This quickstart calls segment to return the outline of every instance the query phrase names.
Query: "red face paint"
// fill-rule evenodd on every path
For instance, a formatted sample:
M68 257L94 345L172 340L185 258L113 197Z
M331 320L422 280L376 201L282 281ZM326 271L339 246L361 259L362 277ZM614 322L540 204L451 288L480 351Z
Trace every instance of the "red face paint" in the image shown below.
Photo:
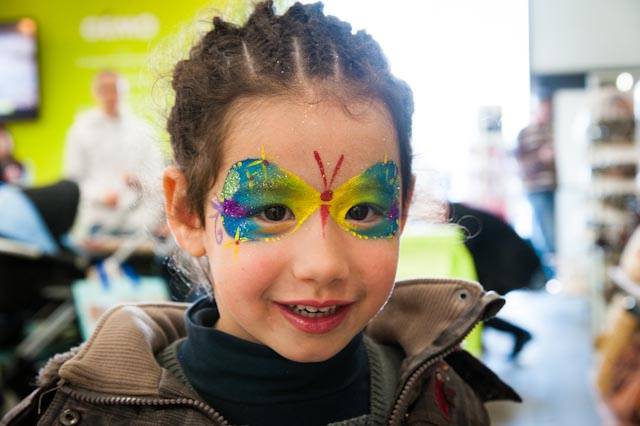
M314 157L317 163L320 170L321 176L323 180L323 186L326 191L327 187L327 181L324 166L319 153L316 151L314 151Z
M328 183L323 163L319 153L314 150L314 157L318 165L323 182L323 190L320 195L321 202L329 203L333 200L333 191L329 188L331 188L344 159L344 155L342 154L335 166L330 180ZM324 238L325 227L329 213L330 204L321 204L320 209L321 220L323 231L323 236Z

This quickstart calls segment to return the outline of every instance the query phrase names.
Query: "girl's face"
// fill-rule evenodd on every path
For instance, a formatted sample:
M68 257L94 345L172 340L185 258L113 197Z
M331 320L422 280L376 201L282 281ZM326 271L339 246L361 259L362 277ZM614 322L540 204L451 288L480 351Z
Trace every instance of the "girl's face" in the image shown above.
M201 240L209 260L215 295L220 314L216 328L243 339L266 345L288 359L301 362L324 361L340 351L382 307L392 290L398 260L399 238L407 206L401 205L398 143L392 120L383 104L376 102L350 104L348 113L341 104L330 102L307 103L289 99L247 100L237 110L231 121L225 144L222 166L210 193Z

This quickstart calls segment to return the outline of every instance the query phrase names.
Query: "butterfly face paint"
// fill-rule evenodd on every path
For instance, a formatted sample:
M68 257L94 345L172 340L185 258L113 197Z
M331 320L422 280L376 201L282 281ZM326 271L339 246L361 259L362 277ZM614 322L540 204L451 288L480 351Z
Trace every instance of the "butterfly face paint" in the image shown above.
M321 193L297 176L264 159L248 159L235 163L229 171L218 200L213 202L214 207L221 218L225 232L237 241L272 240L295 231L319 208L324 226L329 214L342 229L360 238L392 238L399 228L399 184L398 169L393 161L378 162L332 191L331 187L344 157L339 158L328 183L319 153L313 152L323 179L324 188ZM274 212L278 220L270 220L269 213L273 218Z

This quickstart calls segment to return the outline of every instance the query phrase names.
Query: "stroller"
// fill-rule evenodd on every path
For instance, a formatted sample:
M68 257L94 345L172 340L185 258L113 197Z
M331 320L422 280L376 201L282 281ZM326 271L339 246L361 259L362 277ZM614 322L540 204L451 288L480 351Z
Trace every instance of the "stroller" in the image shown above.
M61 240L72 226L76 216L80 195L78 185L72 181L64 180L48 186L26 189L10 185L0 186L0 296L0 409L5 395L13 394L15 398L21 398L30 392L32 379L37 371L40 362L51 354L79 343L79 337L72 326L74 315L69 284L84 275L88 264L86 259L65 248Z
M65 180L41 188L24 189L8 185L0 187L0 296L0 416L3 406L9 406L28 395L33 389L33 380L42 364L54 354L66 351L82 342L81 328L77 316L77 304L72 293L72 284L88 276L94 263L101 270L122 267L126 259L130 269L153 275L164 275L165 281L173 281L158 264L157 260L171 250L172 240L168 238L162 243L156 238L150 241L147 229L141 229L132 234L119 237L118 243L110 250L92 254L68 248L62 240L75 224L80 200L80 191L76 182ZM143 255L137 253L144 244L148 246ZM9 399L3 403L3 397Z

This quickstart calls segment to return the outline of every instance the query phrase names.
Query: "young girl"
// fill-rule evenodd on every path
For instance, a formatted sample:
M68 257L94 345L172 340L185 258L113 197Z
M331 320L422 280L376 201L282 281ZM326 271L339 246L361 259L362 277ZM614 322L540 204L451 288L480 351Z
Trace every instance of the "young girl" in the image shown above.
M216 18L213 27L191 51L189 58L176 64L173 79L176 99L168 124L176 163L164 172L165 203L170 226L177 243L193 257L203 260L212 295L189 306L174 303L119 306L104 315L93 336L79 349L53 359L39 375L40 388L4 419L10 424L114 424L175 425L226 424L274 425L489 424L483 401L519 398L511 389L458 345L476 323L494 314L504 304L496 295L484 293L478 284L453 280L416 280L394 284L399 248L399 237L406 220L412 189L410 134L413 96L405 83L393 77L378 45L364 31L353 34L348 24L322 14L322 4L292 6L283 16L275 16L270 2L259 4L245 25L240 28Z

